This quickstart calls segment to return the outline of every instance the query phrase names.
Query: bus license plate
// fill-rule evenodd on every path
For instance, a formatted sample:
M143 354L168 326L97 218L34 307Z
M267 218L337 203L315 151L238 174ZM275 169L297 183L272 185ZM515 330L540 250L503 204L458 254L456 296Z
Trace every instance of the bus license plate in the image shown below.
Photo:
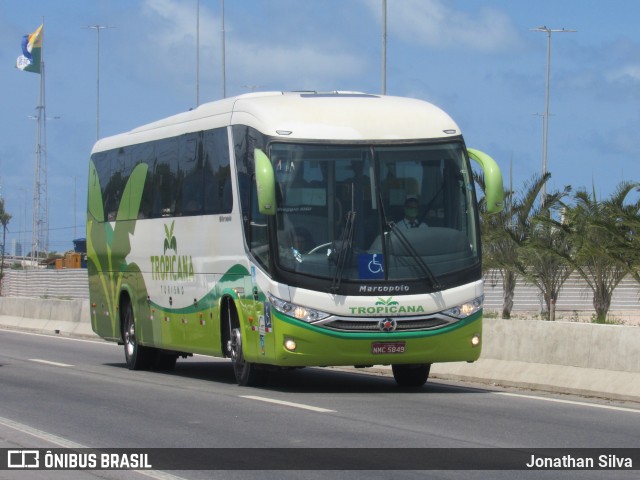
M406 342L402 341L403 342L372 342L372 354L400 354L405 352L406 348Z

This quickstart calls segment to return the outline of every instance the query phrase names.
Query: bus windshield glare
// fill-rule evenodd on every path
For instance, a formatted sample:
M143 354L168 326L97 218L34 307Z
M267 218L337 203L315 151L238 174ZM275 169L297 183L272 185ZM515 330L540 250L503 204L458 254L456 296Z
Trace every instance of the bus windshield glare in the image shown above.
M276 262L282 271L324 279L336 290L342 281L364 283L372 282L424 280L430 292L452 285L451 279L461 272L472 271L477 276L480 262L478 231L472 177L463 141L448 142L349 146L337 145L271 143L270 153L275 175L278 208L276 218L278 251ZM455 282L460 284L470 281L468 277Z

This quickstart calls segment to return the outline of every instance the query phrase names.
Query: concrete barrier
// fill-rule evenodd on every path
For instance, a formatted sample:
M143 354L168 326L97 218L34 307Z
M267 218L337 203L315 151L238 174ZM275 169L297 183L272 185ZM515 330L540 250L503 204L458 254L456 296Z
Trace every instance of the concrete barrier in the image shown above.
M533 320L517 320L485 319L483 329L483 352L480 360L472 364L464 363L434 364L431 371L434 378L450 379L574 394L619 400L640 402L640 327L634 326L608 325L567 322L552 322Z
M431 376L436 378L524 388L628 401L640 402L640 327L632 326L588 324L569 322L550 322L535 320L517 320L485 319L483 329L483 349L481 359L474 363L433 364ZM89 300L63 300L11 297L0 297L0 327L89 338L98 338L91 329ZM389 367L374 369L379 373L390 375Z
M491 359L555 365L560 365L617 371L640 372L640 327L616 325L524 320L512 320L484 319L484 326L486 331L483 357Z
M89 300L68 300L13 297L0 297L0 327L16 329L27 331L91 338L98 338L92 330L90 320Z

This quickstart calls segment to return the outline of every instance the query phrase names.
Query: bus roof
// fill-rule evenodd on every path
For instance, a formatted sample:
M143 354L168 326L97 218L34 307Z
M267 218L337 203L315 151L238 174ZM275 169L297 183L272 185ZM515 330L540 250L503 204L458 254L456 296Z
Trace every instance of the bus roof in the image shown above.
M185 133L238 124L248 125L270 136L288 139L354 141L406 140L444 138L461 134L459 127L445 112L430 103L416 99L351 92L255 92L204 104L195 109L138 127L128 132L99 140L94 147L94 152L180 135Z

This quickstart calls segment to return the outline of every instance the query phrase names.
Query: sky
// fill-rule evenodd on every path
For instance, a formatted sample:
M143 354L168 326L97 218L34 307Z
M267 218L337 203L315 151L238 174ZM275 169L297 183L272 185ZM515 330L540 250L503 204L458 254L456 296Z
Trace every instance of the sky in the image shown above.
M43 21L47 127L46 147L49 239L49 251L63 252L73 249L72 239L84 237L89 152L96 140L98 77L100 102L99 137L116 134L210 101L254 91L294 90L382 92L382 0L227 0L224 4L224 70L222 58L222 0L0 0L0 194L11 217L7 234L7 250L10 254L12 240L31 245L31 233L36 133L39 75L15 69L22 36L35 30ZM622 180L639 181L640 71L640 2L632 0L387 0L386 94L427 100L446 110L460 126L468 147L482 149L499 163L505 179L517 192L542 171L548 35L531 30L540 26L577 31L551 34L547 170L552 174L547 193L571 185L573 189L594 189L601 199L612 195ZM96 30L86 27L97 25L112 27L100 31L99 78ZM198 2L200 31L199 74L196 35Z

